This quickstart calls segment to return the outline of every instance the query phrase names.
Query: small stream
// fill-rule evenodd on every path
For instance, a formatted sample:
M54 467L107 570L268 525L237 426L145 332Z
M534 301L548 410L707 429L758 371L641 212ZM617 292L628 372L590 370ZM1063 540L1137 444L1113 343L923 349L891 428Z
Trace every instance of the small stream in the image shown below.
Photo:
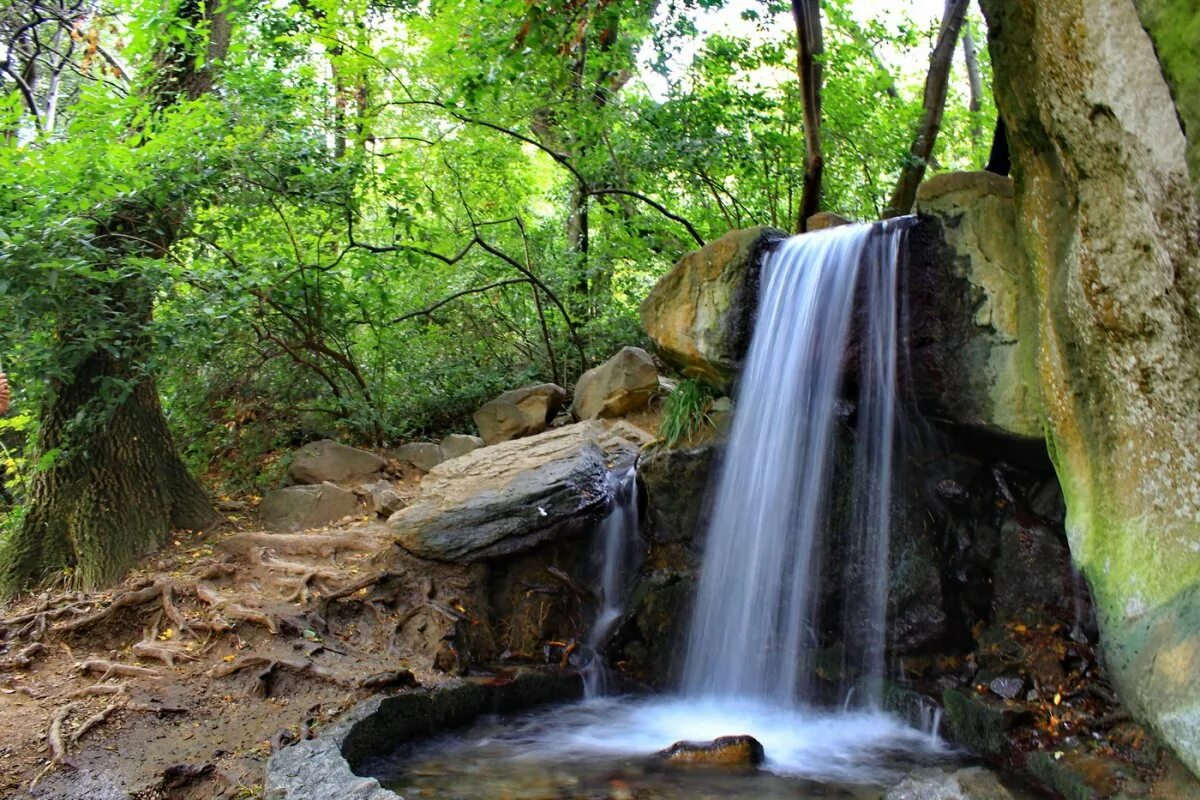
M785 710L748 700L703 701L662 696L599 698L510 717L487 716L465 730L413 743L362 767L361 773L376 776L384 786L411 800L423 797L445 800L588 800L634 798L641 800L815 798L879 799L881 788L895 784L918 765L955 765L960 757L937 738L880 713ZM669 765L652 754L682 739L703 741L730 734L751 734L762 742L768 759L760 770Z

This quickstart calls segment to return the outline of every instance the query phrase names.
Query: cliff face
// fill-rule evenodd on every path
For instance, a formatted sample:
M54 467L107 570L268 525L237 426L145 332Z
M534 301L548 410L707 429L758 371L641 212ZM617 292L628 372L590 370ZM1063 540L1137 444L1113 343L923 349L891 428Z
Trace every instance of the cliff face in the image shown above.
M1193 39L1180 39L1200 18L1190 2L1111 0L983 0L995 73L996 100L1007 125L1013 160L1019 265L1026 271L1035 340L1027 350L1045 414L1048 444L1066 497L1070 549L1095 592L1111 672L1127 702L1200 774L1200 554L1200 218L1197 211L1198 70ZM1193 121L1190 143L1183 126Z

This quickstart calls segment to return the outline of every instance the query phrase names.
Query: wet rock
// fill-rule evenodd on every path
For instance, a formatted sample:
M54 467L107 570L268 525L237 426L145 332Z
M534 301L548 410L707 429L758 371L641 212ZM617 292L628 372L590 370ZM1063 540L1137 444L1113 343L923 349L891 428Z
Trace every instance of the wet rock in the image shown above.
M463 434L449 434L441 441L441 449L445 460L456 458L484 446L485 442L481 437Z
M328 439L307 444L295 452L289 471L292 480L299 484L319 484L326 481L341 482L365 478L383 470L387 462L378 455L344 445Z
M1003 702L985 695L979 695L958 689L948 689L943 694L946 733L950 739L986 756L1000 756L1007 752L1009 745L1006 733L1013 728L1030 720L1030 714L1022 708L1009 706Z
M992 772L980 767L972 767L951 772L936 768L924 768L915 770L899 784L889 790L882 800L1012 800L1012 795Z
M732 426L733 421L734 407L733 401L728 397L720 397L713 400L709 405L707 414L714 429L723 436L728 434Z
M292 486L267 493L258 509L263 526L269 530L288 531L327 526L359 511L359 504L355 494L332 483L327 482L317 485Z
M427 474L411 504L388 519L399 544L416 556L442 561L473 562L521 552L566 533L581 532L608 509L608 465L611 460L633 457L640 445L631 426L609 428L595 420L545 432L529 438L478 449L459 458L444 462Z
M658 388L658 371L650 355L640 348L624 347L621 351L602 364L581 374L576 384L574 394L574 410L576 418L583 420L601 417L618 417L645 406Z
M390 455L399 462L412 465L427 473L444 460L445 456L441 447L437 444L429 442L414 442L399 446L390 451Z
M908 270L912 327L911 362L919 406L936 416L1035 439L1043 435L1039 396L1023 371L1035 345L1019 299L1027 294L1023 285L1011 179L982 171L940 174L923 183L918 194L919 225L910 233L911 253Z
M730 767L751 767L760 765L765 759L764 749L758 740L749 735L721 736L711 741L703 742L679 741L656 754L669 763L680 764L712 765Z
M708 506L713 471L719 459L720 446L712 444L688 449L674 449L656 448L648 451L640 458L638 476L645 488L650 539L662 543L689 540L699 533L698 528Z
M1025 686L1025 679L1013 676L1003 676L995 678L989 682L988 686L991 691L998 696L1006 700L1013 700L1021 693Z
M785 236L783 232L763 226L731 232L685 256L655 285L639 309L643 325L657 352L686 376L699 378L718 388L728 389L739 369L747 347L758 297L760 259L769 243Z
M535 434L545 430L548 425L565 403L566 391L555 384L546 383L507 391L482 406L474 413L474 420L483 440L489 445Z

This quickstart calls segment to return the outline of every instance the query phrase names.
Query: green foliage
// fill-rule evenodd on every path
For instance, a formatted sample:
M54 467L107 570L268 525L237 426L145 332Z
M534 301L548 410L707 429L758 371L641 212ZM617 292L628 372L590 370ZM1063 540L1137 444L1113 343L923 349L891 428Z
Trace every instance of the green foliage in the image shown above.
M712 424L707 412L714 395L713 391L706 383L693 379L687 379L680 382L676 388L668 395L664 402L658 435L668 448L672 448L682 441L686 441L701 431L704 426Z
M205 33L179 25L173 6L114 0L96 6L77 26L83 42L53 95L47 77L33 87L33 105L7 77L0 90L0 349L25 408L35 408L80 359L99 348L137 364L134 376L154 375L177 438L191 465L223 488L263 488L279 476L272 452L324 434L374 443L471 428L470 412L498 392L526 382L554 380L565 385L623 345L643 341L635 310L649 288L696 240L715 238L731 228L767 223L791 229L800 199L804 148L789 6L777 2L746 11L739 33L699 37L695 19L716 0L689 1L664 7L642 0L562 5L506 0L454 0L432 3L311 0L258 7L235 4L235 36L212 96L159 108L147 100L164 31L189 48ZM903 162L919 108L922 73L880 61L875 52L924 55L933 21L880 22L855 18L846 0L825 2L825 207L851 217L876 217ZM990 134L991 101L973 118L957 80L936 155L939 169L979 167L989 142L970 140L977 122ZM94 224L132 210L158 218L166 245L131 240L117 258ZM703 389L686 381L667 401L677 438L703 419ZM153 318L131 317L123 290L133 280L154 298ZM132 379L109 377L99 397L114 404L131 389ZM51 48L54 28L37 27L38 41ZM101 407L78 424L104 420Z

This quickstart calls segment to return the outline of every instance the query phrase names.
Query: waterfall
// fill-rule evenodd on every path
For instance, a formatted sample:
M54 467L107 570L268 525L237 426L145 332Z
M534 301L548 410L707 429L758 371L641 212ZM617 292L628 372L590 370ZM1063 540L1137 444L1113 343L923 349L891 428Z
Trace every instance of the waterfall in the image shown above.
M593 655L583 673L585 696L595 697L606 693L607 670L601 653L622 613L621 601L624 597L627 579L632 571L630 561L633 554L632 544L638 533L639 510L637 501L636 462L610 473L609 480L613 503L612 508L601 524L597 542L600 558L599 609L585 643Z
M912 218L838 227L782 241L764 262L758 316L737 392L735 417L709 523L684 672L684 692L691 697L748 698L790 709L812 697L810 679L817 642L817 590L822 572L836 419L852 330L858 353L858 394L849 529L839 532L854 585L845 586L843 616L846 664L860 675L854 704L877 707L884 659L888 540L897 352L896 267L901 239Z

